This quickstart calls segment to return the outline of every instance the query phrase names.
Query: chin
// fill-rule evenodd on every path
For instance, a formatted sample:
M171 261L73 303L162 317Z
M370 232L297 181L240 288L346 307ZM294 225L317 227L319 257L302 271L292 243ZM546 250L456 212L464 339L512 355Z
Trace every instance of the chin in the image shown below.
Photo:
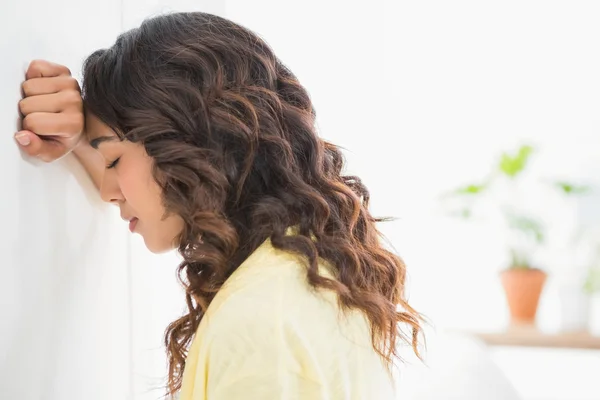
M173 229L169 225L150 232L147 230L139 232L143 239L147 249L152 253L156 254L160 254L176 250L179 246L179 244L181 229Z
M156 254L162 254L171 251L175 249L175 246L171 245L167 243L154 242L150 240L147 240L144 236L144 240L146 247L151 253Z

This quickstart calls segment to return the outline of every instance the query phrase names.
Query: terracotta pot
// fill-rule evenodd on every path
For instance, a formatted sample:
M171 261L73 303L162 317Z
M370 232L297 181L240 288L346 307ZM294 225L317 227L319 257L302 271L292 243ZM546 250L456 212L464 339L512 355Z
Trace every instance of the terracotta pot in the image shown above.
M504 270L501 274L501 281L506 295L512 322L515 323L525 323L529 324L534 323L538 307L539 300L547 277L546 273L538 269L515 269Z

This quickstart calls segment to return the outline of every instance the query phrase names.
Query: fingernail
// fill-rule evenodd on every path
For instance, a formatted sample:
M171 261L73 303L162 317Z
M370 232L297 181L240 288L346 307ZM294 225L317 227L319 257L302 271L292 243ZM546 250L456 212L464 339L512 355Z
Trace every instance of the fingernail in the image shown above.
M30 144L30 139L27 133L20 133L15 136L16 140L23 146L26 146Z

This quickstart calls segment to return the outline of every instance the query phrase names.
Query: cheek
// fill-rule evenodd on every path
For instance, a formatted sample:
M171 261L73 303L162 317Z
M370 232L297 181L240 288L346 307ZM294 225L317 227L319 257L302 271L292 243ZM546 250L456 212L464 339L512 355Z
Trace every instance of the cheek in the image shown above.
M153 218L157 215L162 215L160 195L160 189L158 185L154 180L151 170L151 164L144 159L133 159L123 166L119 173L119 183L121 191L126 201L133 209L132 211L138 213L138 218Z

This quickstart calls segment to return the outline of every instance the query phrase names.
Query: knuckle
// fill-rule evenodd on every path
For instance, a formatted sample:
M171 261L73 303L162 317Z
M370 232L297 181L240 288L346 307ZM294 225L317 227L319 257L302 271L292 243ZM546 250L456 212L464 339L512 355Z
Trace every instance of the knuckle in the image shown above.
M20 112L25 115L29 114L29 112L26 99L21 99L18 104Z
M43 60L39 59L35 59L30 62L29 69L31 71L38 71L44 66L48 63L47 62Z
M27 114L23 119L23 120L22 124L24 129L34 132L36 131L37 121L35 114Z
M32 82L29 80L25 80L21 85L22 91L25 95L29 95L31 93L32 89Z
M75 116L74 121L75 129L76 133L81 133L84 129L85 123L85 119L83 113L77 113L76 118Z
M71 89L80 93L81 91L79 83L76 78L69 77L68 80L68 87Z
M68 120L65 124L65 128L68 129L69 133L73 135L78 135L83 131L85 122L83 114L80 112L72 112L68 114Z
M66 102L71 105L77 105L83 102L80 94L77 91L69 89L71 90L66 90L64 94Z
M85 117L83 113L77 113L76 119L78 126L83 126L85 122Z

